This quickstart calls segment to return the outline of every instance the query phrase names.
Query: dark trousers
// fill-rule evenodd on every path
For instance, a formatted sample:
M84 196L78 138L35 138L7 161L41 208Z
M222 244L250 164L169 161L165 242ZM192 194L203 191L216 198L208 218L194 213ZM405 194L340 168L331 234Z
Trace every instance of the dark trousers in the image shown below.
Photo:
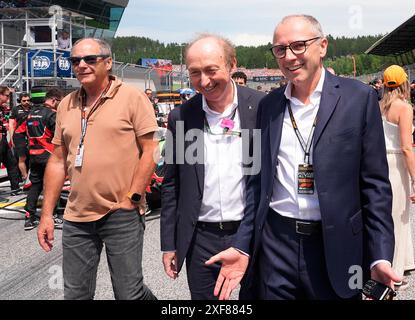
M5 166L6 167L12 190L16 190L19 189L19 172L17 163L13 154L7 142L6 136L4 135L3 134L0 144L0 162L2 162Z
M64 221L62 242L63 250L64 300L82 300L93 299L95 294L97 271L103 244L105 244L107 258L115 299L128 300L156 300L155 296L144 284L142 272L142 253L145 224L144 217L140 215L134 210L120 209L106 215L98 221L88 222L76 222Z
M303 235L296 232L295 224L287 218L283 217L274 211L270 209L263 231L261 249L258 255L256 269L253 280L255 296L258 299L281 300L309 299L314 300L335 300L340 299L334 291L329 280L325 260L322 232L315 232L310 235Z
M30 180L32 184L29 190L26 202L25 210L32 216L36 215L36 212L38 199L43 189L43 180L46 166L46 162L44 163L39 163L31 162L30 176Z
M216 282L222 264L217 263L210 266L206 266L205 263L209 258L223 250L228 249L231 245L233 237L237 230L237 227L233 230L223 230L206 227L206 228L198 225L195 229L193 238L186 259L186 268L188 284L191 294L191 299L196 300L217 300L218 298L213 295Z

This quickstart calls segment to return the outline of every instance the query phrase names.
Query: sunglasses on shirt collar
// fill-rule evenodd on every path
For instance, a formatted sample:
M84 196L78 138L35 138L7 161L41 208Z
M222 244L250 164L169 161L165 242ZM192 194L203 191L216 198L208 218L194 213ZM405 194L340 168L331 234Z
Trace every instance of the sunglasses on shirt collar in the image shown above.
M102 58L104 59L109 57L109 55L86 55L88 56L78 57L69 57L69 60L73 66L78 66L83 59L86 64L92 65L96 64L98 60L98 58Z

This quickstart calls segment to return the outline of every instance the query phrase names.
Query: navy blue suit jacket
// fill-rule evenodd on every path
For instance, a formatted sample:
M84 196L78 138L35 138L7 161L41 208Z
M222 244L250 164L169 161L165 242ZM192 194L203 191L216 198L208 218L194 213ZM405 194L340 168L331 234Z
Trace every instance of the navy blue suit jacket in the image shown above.
M188 251L199 215L203 196L205 170L203 163L204 156L202 147L198 155L200 161L196 163L189 163L184 159L180 159L180 153L190 152L197 138L203 144L204 119L205 114L202 108L202 96L199 94L170 112L168 122L168 133L166 139L166 159L172 156L172 164L165 160L166 169L162 187L162 205L160 222L161 246L161 251L176 251L178 262L178 272L180 270ZM238 98L238 108L242 129L256 129L258 104L264 93L249 88L237 86ZM203 134L190 141L178 141L179 131L186 133L193 129L198 129L195 131ZM244 230L240 232L246 235L249 231ZM184 143L184 150L179 146ZM183 121L179 126L178 121ZM235 242L239 242L236 236Z
M349 280L352 275L352 266L361 266L364 272L368 272L370 263L382 258L392 262L394 247L393 221L391 216L392 196L388 173L384 137L377 95L370 87L358 81L334 76L326 71L313 144L313 160L318 197L321 211L325 256L329 279L336 293L341 297L347 298L358 293L349 287ZM262 142L261 173L249 180L247 187L247 207L244 218L245 230L252 233L243 235L247 241L252 235L251 259L245 282L248 288L254 279L256 257L261 245L261 235L268 212L276 169L284 115L287 103L283 87L272 92L261 101L258 112L258 119Z

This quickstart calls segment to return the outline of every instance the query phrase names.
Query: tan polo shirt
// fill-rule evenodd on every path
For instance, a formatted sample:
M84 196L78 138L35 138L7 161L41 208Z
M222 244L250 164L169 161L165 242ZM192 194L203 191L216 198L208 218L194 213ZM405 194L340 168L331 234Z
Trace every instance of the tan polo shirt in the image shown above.
M108 213L119 208L119 203L125 199L131 185L134 171L139 163L139 148L137 138L145 134L157 131L158 128L152 105L146 95L141 91L120 81L115 77L111 76L112 84L104 97L105 101L89 118L84 143L84 153L82 167L74 167L75 157L81 134L81 107L80 90L72 93L65 97L59 105L57 112L55 135L52 142L57 145L63 145L68 151L66 162L71 183L71 189L64 215L65 220L77 222L83 222L96 221Z

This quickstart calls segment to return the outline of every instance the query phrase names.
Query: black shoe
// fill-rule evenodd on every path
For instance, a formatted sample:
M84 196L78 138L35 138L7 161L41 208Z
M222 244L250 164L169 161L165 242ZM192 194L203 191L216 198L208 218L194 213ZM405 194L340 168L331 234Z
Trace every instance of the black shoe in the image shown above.
M147 203L146 205L145 214L144 215L146 216L150 214L151 214L152 210L151 209L148 205Z
M54 225L55 229L62 229L63 225L63 221L62 217L54 216Z
M39 218L35 217L26 217L25 219L24 230L27 231L31 230L37 227L39 224L40 223Z

